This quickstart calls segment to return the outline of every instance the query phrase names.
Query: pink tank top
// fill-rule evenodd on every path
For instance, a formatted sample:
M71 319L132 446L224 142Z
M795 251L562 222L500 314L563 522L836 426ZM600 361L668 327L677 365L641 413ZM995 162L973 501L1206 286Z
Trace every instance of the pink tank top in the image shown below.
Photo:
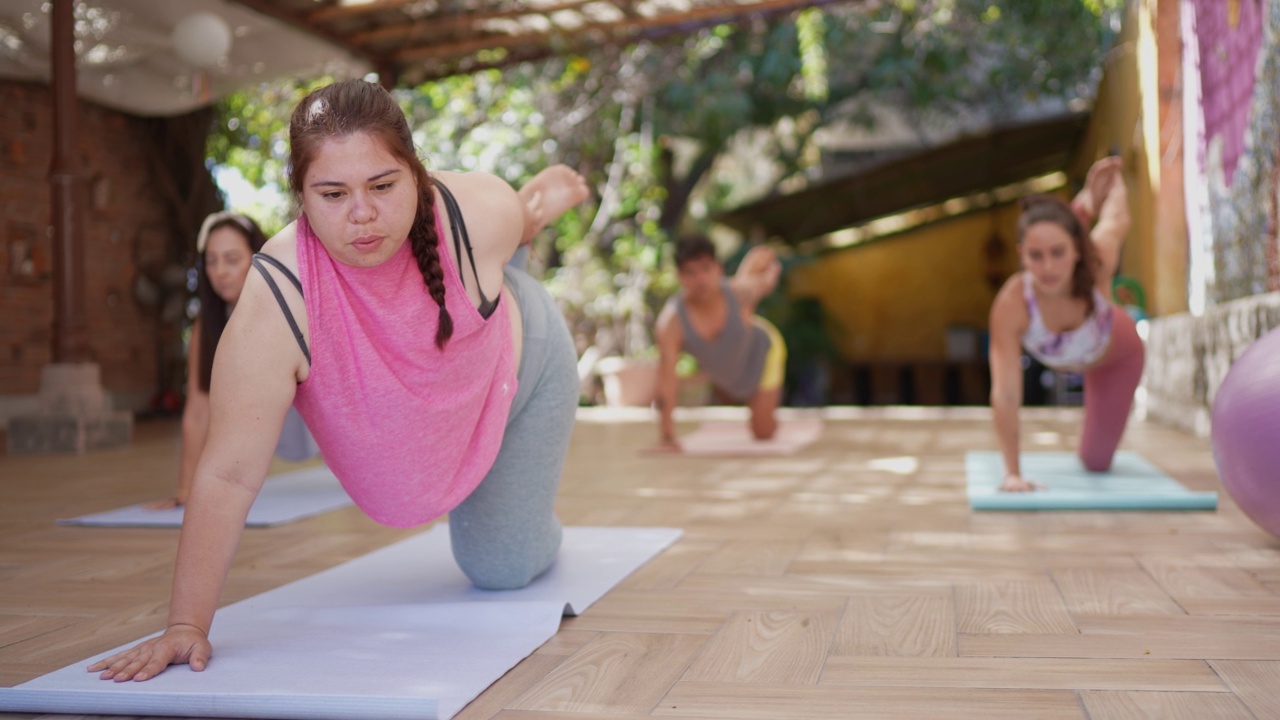
M434 345L439 309L426 288L408 241L381 265L361 269L343 264L330 257L302 214L297 220L297 259L310 333L311 364L308 378L298 386L295 405L320 446L325 460L356 504L376 522L405 528L435 519L459 505L483 479L496 457L517 385L509 310L502 300L487 321L469 301L454 262L443 243L444 233L437 213L436 232L446 291L446 306L454 322L454 333L442 351Z
M1057 333L1048 329L1039 310L1033 287L1031 273L1025 272L1023 278L1024 297L1030 318L1029 326L1021 338L1022 345L1030 354L1046 366L1053 368L1083 368L1100 359L1105 353L1109 345L1112 326L1112 306L1098 289L1093 290L1094 310L1079 327L1069 331Z

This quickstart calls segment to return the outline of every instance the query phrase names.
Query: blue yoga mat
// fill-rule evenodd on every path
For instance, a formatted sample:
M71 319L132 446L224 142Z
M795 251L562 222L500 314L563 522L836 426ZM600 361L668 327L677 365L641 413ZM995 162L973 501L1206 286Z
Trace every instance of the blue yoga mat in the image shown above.
M1067 452L1047 452L1025 453L1021 454L1021 468L1025 479L1047 485L1046 489L1029 492L999 492L1003 476L1003 464L999 451L970 451L966 457L967 488L970 507L975 510L1214 510L1217 506L1217 492L1191 492L1135 452L1123 451L1116 453L1110 472L1094 473L1086 471L1075 454Z

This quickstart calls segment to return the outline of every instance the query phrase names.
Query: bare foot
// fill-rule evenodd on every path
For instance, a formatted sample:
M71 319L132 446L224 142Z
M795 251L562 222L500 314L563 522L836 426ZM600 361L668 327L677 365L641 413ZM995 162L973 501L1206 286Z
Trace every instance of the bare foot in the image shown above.
M584 201L591 194L584 177L567 165L559 164L544 169L519 190L519 194L526 207L526 242L539 230L569 209Z
M1122 169L1122 159L1117 156L1111 156L1100 159L1092 165L1086 177L1085 186L1089 191L1092 202L1092 208L1095 212L1100 209L1104 201L1109 194L1113 184L1120 176Z

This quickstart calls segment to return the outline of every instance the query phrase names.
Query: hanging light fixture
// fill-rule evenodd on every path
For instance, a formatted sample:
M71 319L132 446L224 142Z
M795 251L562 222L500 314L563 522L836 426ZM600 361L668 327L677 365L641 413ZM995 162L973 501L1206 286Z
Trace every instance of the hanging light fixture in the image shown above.
M207 102L211 96L210 69L217 66L226 58L232 42L232 32L227 23L218 15L207 12L196 12L184 18L175 25L172 32L173 49L179 58L193 68L192 87L193 94L202 102Z

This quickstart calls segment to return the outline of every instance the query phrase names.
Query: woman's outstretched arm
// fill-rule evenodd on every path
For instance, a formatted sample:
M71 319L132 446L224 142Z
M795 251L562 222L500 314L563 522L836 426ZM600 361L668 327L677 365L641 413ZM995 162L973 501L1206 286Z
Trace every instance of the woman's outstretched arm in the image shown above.
M250 275L240 301L221 339L213 370L210 399L211 413L208 439L196 471L194 486L184 515L173 582L166 633L91 665L88 669L116 682L151 679L171 664L187 663L195 670L203 670L214 651L207 638L224 581L236 551L247 513L264 481L274 448L305 362L267 285L257 273Z
M1020 336L1030 321L1022 295L1022 280L1017 275L1006 282L993 303L989 320L989 361L992 384L990 399L994 428L1004 465L1004 475L1000 490L1005 491L1029 491L1043 486L1021 477L1019 413L1023 398Z

